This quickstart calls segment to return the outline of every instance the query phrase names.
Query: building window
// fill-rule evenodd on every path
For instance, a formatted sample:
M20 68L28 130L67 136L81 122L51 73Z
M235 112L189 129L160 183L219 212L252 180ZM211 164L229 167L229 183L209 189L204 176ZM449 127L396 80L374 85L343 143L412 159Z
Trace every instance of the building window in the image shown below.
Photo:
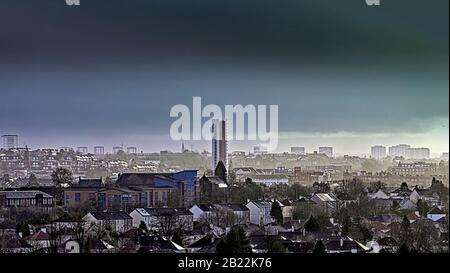
M155 206L158 206L159 204L159 195L158 197L159 193L157 192L154 193L154 198Z
M162 192L162 205L165 206L167 205L167 192Z
M75 195L75 203L79 204L81 200L81 194L78 192L76 192Z

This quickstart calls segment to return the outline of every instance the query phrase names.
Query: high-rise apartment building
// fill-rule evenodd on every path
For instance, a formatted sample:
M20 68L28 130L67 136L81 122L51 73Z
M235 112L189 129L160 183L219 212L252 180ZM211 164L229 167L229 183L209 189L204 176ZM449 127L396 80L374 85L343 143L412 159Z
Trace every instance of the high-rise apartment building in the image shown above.
M333 148L331 147L319 147L319 149L318 153L320 154L324 154L329 157L331 158L333 155Z
M411 148L411 146L406 144L401 144L397 145L389 147L389 155L393 157L405 157L406 155L406 150L410 148Z
M227 141L226 124L226 120L220 120L214 119L212 126L212 170L216 170L215 169L219 161L223 162L226 168L228 168L228 152Z
M291 152L292 154L301 155L305 155L305 147L291 147Z
M105 150L104 146L95 146L94 149L94 154L97 155L103 155L105 154Z
M378 160L386 157L386 146L376 145L371 147L371 157Z
M9 149L13 149L18 148L18 135L2 135L1 139L2 141L2 148L7 150Z

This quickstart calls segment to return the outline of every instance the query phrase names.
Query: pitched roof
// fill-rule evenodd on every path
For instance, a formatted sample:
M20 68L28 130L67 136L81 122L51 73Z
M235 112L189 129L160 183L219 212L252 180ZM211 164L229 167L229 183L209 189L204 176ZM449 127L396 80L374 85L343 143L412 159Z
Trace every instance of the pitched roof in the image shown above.
M142 235L144 236L139 236L139 240L140 248L138 249L138 253L155 252L161 251L168 252L174 252L178 250L180 250L179 246L175 244L171 241L167 239L160 236L148 236Z
M388 236L387 237L379 238L377 241L379 245L386 246L391 246L393 247L398 245L397 241L392 237Z
M90 213L95 219L100 220L117 220L128 219L132 219L126 212L120 211L122 212L90 212Z
M185 215L194 215L188 209L184 208L139 208L135 210L143 216L152 216L171 215L178 215L176 216Z
M355 249L359 252L364 250L359 244L354 241L353 241L346 239L334 239L327 242L325 242L325 245L327 250L336 251L352 251L350 250Z
M325 193L316 193L315 196L316 196L323 202L335 202L336 200L331 194Z
M41 230L40 230L27 237L26 236L26 240L35 241L45 241L49 240L49 234Z
M220 188L224 188L228 187L228 184L220 177L216 176L212 176L210 177L204 177L209 181L214 184L215 184Z
M233 203L235 204L218 204L218 206L224 207L229 209L233 211L249 211L249 208L247 207L243 204Z
M312 253L315 247L315 243L314 242L304 241L302 242L282 242L282 243L286 248L289 252L296 253Z
M76 222L85 222L85 221L81 219L77 219L74 217L73 217L67 213L64 214L60 217L55 220L55 222L63 223Z
M205 212L214 210L214 208L215 208L213 204L197 204L195 205L201 209L201 210Z
M79 178L79 181L78 186L81 187L102 187L103 185L102 178Z
M433 207L427 214L445 214L442 210L437 207Z
M3 195L8 199L31 198L36 198L37 195L41 194L43 198L52 198L52 196L48 194L41 191L35 190L31 190L29 191L0 191L0 195Z

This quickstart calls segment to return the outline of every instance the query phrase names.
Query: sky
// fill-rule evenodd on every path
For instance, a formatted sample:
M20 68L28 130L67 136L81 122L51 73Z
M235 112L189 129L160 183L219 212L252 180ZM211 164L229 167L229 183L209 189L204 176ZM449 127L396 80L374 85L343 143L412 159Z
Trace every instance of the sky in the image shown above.
M341 154L368 154L372 145L391 145L406 143L416 147L430 147L433 154L449 151L448 0L425 1L409 0L381 1L381 7L368 7L363 0L334 1L323 0L81 0L81 6L68 7L63 0L0 0L0 134L19 134L19 144L33 147L87 146L104 145L108 150L113 146L137 146L139 151L179 150L182 143L170 140L169 131L173 119L168 114L173 105L184 104L192 108L192 96L201 96L204 104L229 105L279 105L279 151L288 151L290 146L305 146L309 153L319 146L332 146ZM229 149L247 151L254 143L246 141L231 141ZM187 141L187 148L210 150L210 144L205 141Z

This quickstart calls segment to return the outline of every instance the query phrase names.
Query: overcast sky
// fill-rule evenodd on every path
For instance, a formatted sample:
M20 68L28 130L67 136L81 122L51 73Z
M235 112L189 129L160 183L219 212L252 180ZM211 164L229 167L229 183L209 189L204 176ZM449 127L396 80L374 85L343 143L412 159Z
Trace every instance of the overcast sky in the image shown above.
M279 104L280 152L292 146L306 146L310 152L321 145L334 146L337 153L368 153L372 144L390 145L404 143L431 148L433 153L448 151L449 88L448 83L448 0L423 1L407 0L385 1L378 7L367 7L364 0L333 1L314 0L81 0L80 7L68 7L63 0L0 0L0 134L20 134L20 144L37 148L43 146L137 146L139 150L156 151L163 149L178 149L182 145L169 139L170 122L169 109L176 104L192 105L192 96L201 96L205 104ZM230 142L231 149L248 150L249 142ZM210 148L208 142L191 142L195 149Z

